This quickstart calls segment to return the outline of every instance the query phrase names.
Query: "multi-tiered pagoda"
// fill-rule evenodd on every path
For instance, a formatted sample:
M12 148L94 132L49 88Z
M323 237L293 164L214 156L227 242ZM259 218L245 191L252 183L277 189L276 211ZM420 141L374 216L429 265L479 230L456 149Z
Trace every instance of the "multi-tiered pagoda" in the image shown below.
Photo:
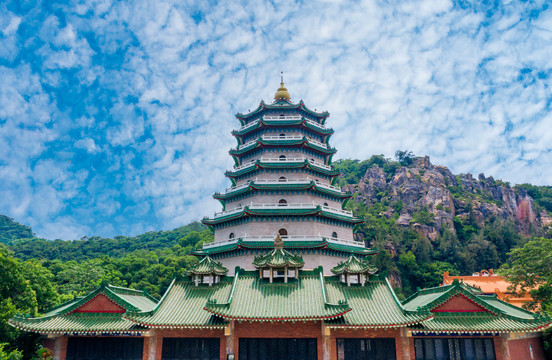
M233 185L223 193L215 193L214 198L222 203L223 209L211 218L204 218L203 223L214 229L214 242L207 244L196 255L208 255L219 260L230 269L247 264L246 269L250 269L254 255L271 247L277 233L282 237L286 249L302 255L307 269L313 269L321 265L326 269L326 275L337 262L346 259L352 252L363 257L377 252L365 248L365 244L354 240L353 228L363 221L353 217L352 212L344 209L347 200L351 195L332 185L339 174L331 165L332 157L337 151L328 144L333 131L325 126L329 112L320 113L309 109L301 102L293 104L282 80L271 105L262 102L257 109L246 114L237 114L241 127L231 133L237 140L237 148L229 150L236 166L225 173Z
M233 184L224 194L214 194L223 203L223 211L202 222L214 228L215 240L196 253L202 260L174 280L159 301L144 292L104 284L84 298L76 298L34 319L20 315L9 320L16 329L44 334L44 346L51 349L56 360L95 360L114 359L137 360L353 360L364 359L387 360L491 360L546 359L541 333L552 325L552 318L523 310L456 280L450 285L422 290L401 302L388 281L370 262L368 255L375 253L354 240L353 229L360 221L342 207L350 195L331 185L337 174L331 166L331 158L335 151L327 143L333 131L324 127L328 114L310 111L301 103L293 104L282 82L271 105L261 103L258 109L246 115L238 114L242 127L234 132L239 145L230 152L236 161L235 168L227 173Z

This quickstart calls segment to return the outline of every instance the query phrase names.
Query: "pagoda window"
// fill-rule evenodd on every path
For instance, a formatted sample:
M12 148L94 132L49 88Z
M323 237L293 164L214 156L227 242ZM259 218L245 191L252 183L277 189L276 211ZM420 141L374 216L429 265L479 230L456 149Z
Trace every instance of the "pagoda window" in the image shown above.
M286 158L286 156L284 155L280 155L279 158L279 160L285 160Z
M278 230L278 234L279 233L282 238L283 236L283 238L288 236L288 231L286 229L282 228Z
M229 239L234 239L235 238L235 234L233 232L229 234Z
M282 176L277 180L280 182L286 182L287 181L286 177Z
M332 238L338 238L338 234L335 232L332 233Z
M285 133L282 133L278 136L281 138L285 138L286 137Z
M327 202L326 201L323 205L326 207L328 207L329 206Z
M278 206L287 206L287 201L284 199L280 199L278 203Z

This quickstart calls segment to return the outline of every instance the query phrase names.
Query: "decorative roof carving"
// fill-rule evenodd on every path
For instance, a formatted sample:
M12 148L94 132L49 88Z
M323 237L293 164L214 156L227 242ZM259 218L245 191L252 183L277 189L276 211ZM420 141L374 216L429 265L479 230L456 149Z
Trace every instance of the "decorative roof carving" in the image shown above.
M336 275L340 275L344 273L349 274L367 274L371 275L377 273L377 268L373 266L367 261L363 261L359 260L355 255L351 255L347 260L339 263L339 264L330 270Z
M256 256L252 264L258 269L267 268L302 268L304 265L304 261L301 256L293 254L284 249L284 243L279 233L275 238L274 245L274 250L273 250L267 254L263 255Z

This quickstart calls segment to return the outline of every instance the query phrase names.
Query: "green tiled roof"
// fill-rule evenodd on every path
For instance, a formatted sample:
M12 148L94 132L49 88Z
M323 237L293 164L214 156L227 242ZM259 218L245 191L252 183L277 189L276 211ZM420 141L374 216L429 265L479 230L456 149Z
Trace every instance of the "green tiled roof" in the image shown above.
M324 239L317 241L304 241L284 240L284 248L291 249L327 249L344 252L350 254L352 253L360 255L374 255L378 253L378 249L371 249L333 243L328 242ZM192 251L192 254L202 256L232 251L240 249L270 249L274 246L272 242L262 241L245 241L240 239L235 243L233 243L215 247Z
M222 301L218 299L211 299L204 308L209 312L228 319L259 321L299 321L329 319L341 316L351 310L345 299L336 297L333 303L325 301L324 279L319 270L311 271L300 271L298 279L290 279L288 283L279 282L270 284L267 279L260 279L257 271L247 272L240 270L235 278L232 295Z
M328 211L324 211L322 207L318 205L318 206L311 208L292 208L284 206L268 209L252 209L248 206L245 206L242 211L234 212L213 219L205 218L200 221L206 225L212 225L238 219L247 216L320 216L334 219L353 224L359 224L364 222L364 220L348 216L338 214Z
M314 190L329 195L344 199L351 198L352 194L347 192L343 192L323 187L318 185L313 181L304 184L298 183L290 183L270 184L256 183L252 180L248 186L236 191L226 194L216 193L212 196L216 199L225 200L246 193L253 190L263 190L300 191Z
M296 255L292 254L281 247L277 247L268 253L263 255L256 256L254 259L253 264L256 268L277 267L281 268L285 267L289 267L300 268L304 266L304 261L301 256Z
M240 176L263 169L292 169L307 168L313 171L327 175L331 177L337 176L341 173L335 170L328 170L311 163L306 159L302 161L292 162L264 162L259 159L257 159L254 166L252 166L236 171L229 170L225 172L225 176L232 178Z
M237 136L242 136L262 127L280 127L303 126L311 130L316 133L324 135L330 135L334 133L333 129L322 129L306 121L305 116L300 119L294 120L269 120L261 118L257 124L249 127L241 131L237 130L232 131L232 135Z
M219 318L204 310L204 307L208 299L227 299L232 287L232 278L224 278L219 282L210 286L204 284L197 286L190 280L173 281L163 297L158 304L153 310L145 312L129 312L125 314L125 317L142 325L152 328L220 328L228 325L223 319Z
M330 328L350 327L383 328L395 328L417 323L423 320L428 319L431 315L426 311L409 311L404 308L398 300L395 295L387 280L375 274L364 286L358 285L354 285L348 286L340 282L338 278L327 278L326 283L326 287L330 300L345 297L353 310L346 314L341 318L326 322Z
M471 331L486 332L515 332L540 331L552 325L552 318L529 312L500 300L494 295L480 295L480 292L456 280L451 285L432 288L422 290L405 300L403 304L406 309L413 310L431 311L443 304L454 296L461 295L487 311L477 312L432 312L432 318L413 327L412 331L429 332L454 332L458 333Z
M247 114L238 113L234 116L240 120L243 126L245 124L245 120L262 112L266 112L266 110L274 109L278 110L285 109L296 109L302 111L306 113L314 116L318 118L321 124L325 124L324 123L327 117L329 117L328 111L320 113L313 111L307 108L302 100L299 103L295 104L284 102L278 102L277 105L273 105L264 103L264 101L261 101L260 105L253 111Z
M45 334L49 333L56 334L93 334L97 335L111 333L141 334L148 329L121 317L121 314L115 313L73 313L68 315L50 316L46 316L42 318L15 318L10 320L10 324L20 330L27 331L36 332Z
M43 333L52 333L63 334L67 333L90 334L122 333L131 334L139 334L148 330L143 327L123 318L121 313L86 313L72 312L102 293L111 300L126 310L145 311L151 310L156 305L156 299L141 291L113 286L103 283L100 287L84 297L70 301L53 309L41 317L31 318L17 316L9 321L11 325L21 330Z
M288 146L303 146L308 148L319 152L326 155L334 154L338 151L334 148L327 148L319 146L308 141L307 137L303 137L303 139L293 140L264 140L261 138L257 139L257 141L248 146L241 149L233 149L229 151L230 155L236 156L245 154L259 147L264 146L279 146L283 145Z
M341 274L345 273L354 274L373 274L378 270L367 262L360 261L356 256L352 255L345 261L341 262L330 270L335 274Z
M208 256L207 256L200 260L198 264L194 266L190 269L188 271L189 274L198 275L203 275L212 274L223 275L227 273L228 269L223 266L220 262L215 261Z

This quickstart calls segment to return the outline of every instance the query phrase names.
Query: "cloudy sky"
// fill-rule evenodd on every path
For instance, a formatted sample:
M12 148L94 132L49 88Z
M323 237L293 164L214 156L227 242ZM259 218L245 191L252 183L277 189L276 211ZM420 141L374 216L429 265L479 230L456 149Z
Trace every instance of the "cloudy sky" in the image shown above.
M392 157L397 149L409 149L417 155L430 155L433 163L448 166L454 172L484 173L514 183L552 184L552 92L552 9L547 1L404 1L242 1L72 0L58 1L11 0L0 2L0 212L32 227L39 237L73 239L88 235L133 235L152 230L171 229L210 215L221 207L210 195L229 185L222 173L233 164L227 152L235 143L229 131L239 126L234 114L256 108L260 100L271 101L282 70L293 101L304 100L308 107L332 113L327 125L336 130L332 143L338 150L337 158L365 159L375 153Z

